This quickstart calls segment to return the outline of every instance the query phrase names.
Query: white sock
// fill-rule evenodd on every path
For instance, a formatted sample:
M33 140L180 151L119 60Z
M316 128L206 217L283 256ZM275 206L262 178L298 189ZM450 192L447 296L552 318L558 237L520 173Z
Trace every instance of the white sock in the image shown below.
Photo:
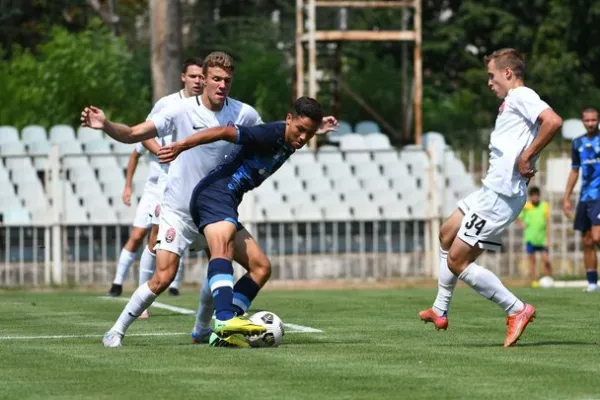
M447 312L448 312L454 289L456 286L458 279L448 268L447 260L448 252L440 248L440 259L438 277L438 291L437 296L433 304L433 309L436 314L440 316Z
M146 245L143 252L140 260L139 279L139 284L140 286L145 283L151 279L155 271L156 265L156 254L152 253Z
M136 254L135 252L131 252L123 248L120 255L117 268L116 274L113 283L118 285L122 285L126 275L129 269L135 260Z
M200 299L194 328L193 333L199 333L202 329L205 330L210 328L210 323L214 312L213 305L213 299L209 284L208 279L204 279L200 293Z
M458 278L470 286L482 296L496 303L506 312L510 315L514 315L524 309L524 303L520 300L502 284L498 277L490 271L472 262L459 276Z
M183 271L184 263L183 257L180 257L178 269L175 277L173 282L170 284L169 288L174 288L179 289L183 275Z
M110 331L114 331L124 335L126 331L136 318L153 303L157 296L157 295L150 290L146 282L135 291L116 322Z

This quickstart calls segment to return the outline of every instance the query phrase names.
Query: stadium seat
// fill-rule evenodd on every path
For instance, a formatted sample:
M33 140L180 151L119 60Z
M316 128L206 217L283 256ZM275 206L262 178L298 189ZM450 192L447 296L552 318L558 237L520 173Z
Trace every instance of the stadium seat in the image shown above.
M0 165L0 187L4 187L2 188L4 189L6 183L10 183L9 171L8 170L4 168L4 167L1 162Z
M48 141L44 140L45 141L41 141L31 142L28 146L28 151L30 155L34 155L35 156L40 155L44 155L44 156L48 155L51 149L51 145Z
M325 177L317 175L310 179L310 178L305 180L306 191L312 194L326 192L330 192L332 189L331 181Z
M358 164L353 166L354 174L358 179L383 179L379 166L373 163L364 163Z
M46 201L46 197L44 189L41 182L36 175L23 175L19 181L16 181L17 192L18 196L28 202L35 201L42 203Z
M317 158L320 163L324 165L336 163L343 163L344 161L341 152L336 147L334 151L323 151L321 147L317 154Z
M131 224L135 217L137 207L138 203L136 198L133 195L132 197L130 206L125 205L121 200L120 194L118 197L112 197L112 206L115 211L117 215L118 220L120 224L128 225Z
M49 135L49 139L51 143L56 144L69 141L76 141L75 133L73 129L70 125L56 125L50 128Z
M424 193L424 191L419 189L416 179L412 177L408 176L409 177L403 177L393 178L391 181L392 190L396 192L401 194L404 199L406 193L415 193L420 192Z
M71 155L62 158L62 162L63 168L68 169L72 172L73 170L78 169L86 169L93 173L93 171L88 161L87 157L80 155Z
M4 225L9 226L25 226L32 224L31 217L27 209L23 207L9 207L3 214L3 221Z
M14 190L14 185L9 182L3 182L3 189L0 193L0 212L1 212L13 206L22 206L22 202L17 196Z
M414 177L411 177L408 167L403 161L397 160L397 161L389 163L382 164L381 167L383 175L387 178L393 179L396 178L409 178L414 179Z
M371 161L371 153L367 151L350 151L345 153L345 159L347 163L352 164L370 163Z
M352 172L349 165L345 163L337 163L335 164L330 164L326 165L326 176L334 182L334 183L341 180L354 179Z
M564 121L562 127L562 137L567 140L572 140L579 136L580 136L586 133L585 127L583 123L580 119L568 119Z
M352 133L352 127L350 123L348 122L343 120L339 120L338 122L339 124L335 133L342 135L348 134Z
M397 151L395 150L379 150L373 152L373 158L375 162L379 164L396 163L399 161L399 156Z
M9 126L3 125L5 126L0 126L0 146L10 143L20 143L18 130L14 127L13 126ZM2 147L0 147L1 151Z
M124 179L122 182L117 180L111 180L103 183L103 186L102 184L104 194L108 197L117 198L121 198L124 188Z
M318 204L321 207L325 207L329 205L335 205L341 203L341 198L340 193L330 190L325 192L319 192L314 194L315 200L314 204Z
M289 222L294 220L294 216L293 216L291 208L286 204L282 204L277 207L273 207L265 208L261 211L264 216L266 221L271 222Z
M6 161L6 166L10 171L10 175L13 181L20 181L23 176L32 175L37 176L34 168L29 157L22 158L8 158Z
M408 165L410 170L410 173L417 176L422 176L425 172L429 165L429 160L425 152L420 149L416 149L412 146L405 146L400 154L400 159Z
M323 214L321 209L313 204L309 203L297 205L293 208L293 214L296 220L301 221L321 221L323 218Z
M293 207L303 204L312 204L312 198L310 194L305 191L290 193L283 193L283 197L286 203Z
M295 193L304 193L304 188L301 182L297 179L284 179L282 180L275 180L277 189L280 192L285 195L292 195Z
M423 134L422 141L424 150L428 151L432 150L435 154L435 160L441 160L445 151L448 146L447 145L444 137L441 133L435 132L428 132Z
M369 193L388 192L389 194L390 188L389 183L387 179L374 179L366 178L361 180L362 188Z
M111 153L110 145L109 142L103 139L96 139L85 142L85 152L88 154L98 154L107 155Z
M90 157L90 165L95 169L108 169L116 171L121 169L114 155L94 155ZM141 169L141 165L139 165L138 168ZM145 173L146 177L147 177L147 172ZM135 174L137 175L138 170Z
M350 204L352 212L353 217L355 220L366 221L372 221L381 219L382 216L377 205L373 203L351 202Z
M7 142L0 144L0 155L4 157L5 156L13 156L24 155L26 154L24 145L20 142Z
M116 182L124 188L125 182L125 176L120 169L116 171L108 169L98 169L98 179L101 183L112 182Z
M95 180L88 180L78 181L75 186L75 191L76 195L84 199L86 203L91 199L98 198L102 198L103 196L102 191L97 181Z
M346 179L335 181L334 182L334 188L337 192L342 193L347 193L353 191L360 191L361 189L360 185L357 179L355 178L348 178L350 179Z
M254 193L255 205L258 209L259 208L274 206L276 207L282 204L284 201L283 195L279 192L273 190L269 191L265 191L260 193Z
M46 130L43 126L37 125L28 125L22 129L21 134L21 141L26 145L30 146L35 143L41 143L48 142L47 134Z
M323 207L323 216L326 221L347 221L351 219L352 215L349 208L346 204L340 203L342 204L329 204Z
M342 151L357 150L366 150L368 149L365 143L364 137L358 134L349 134L343 136L340 141L340 148Z
M81 205L77 206L65 207L64 212L64 223L68 225L85 225L89 223L89 220L87 215L87 211Z
M299 168L305 166L314 167L317 162L315 157L312 152L306 152L302 153L294 154L287 163L299 167Z
M108 140L107 138L109 145L112 145L113 151L113 153L120 155L125 155L129 157L131 153L135 148L136 144L123 143L109 139Z
M278 181L286 179L295 179L296 175L294 166L288 163L284 163L279 169L272 174L273 178L278 180Z
M101 140L104 141L104 136L102 131L86 127L80 126L77 131L77 137L80 142L85 144L86 143L97 140Z
M364 141L367 148L373 150L383 150L392 149L392 147L388 136L384 134L380 133L370 133L364 137Z
M382 215L385 219L396 220L406 220L410 219L410 215L407 207L404 203L400 202L394 202L390 203L384 204L381 207Z
M365 135L373 133L380 133L381 129L379 127L376 122L370 121L361 121L356 124L355 131L356 133L361 135Z
M81 154L83 153L81 145L78 141L74 140L72 141L67 141L58 143L59 148L61 155L76 154Z

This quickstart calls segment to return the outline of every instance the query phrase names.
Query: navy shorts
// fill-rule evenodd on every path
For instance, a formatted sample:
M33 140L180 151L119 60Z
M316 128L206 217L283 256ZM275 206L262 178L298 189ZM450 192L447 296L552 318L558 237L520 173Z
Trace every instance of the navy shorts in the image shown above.
M546 246L542 246L534 245L530 243L526 243L526 250L527 254L533 254L539 252L548 252L548 248Z
M230 190L226 187L216 184L206 186L199 184L193 191L190 203L190 210L192 218L200 233L203 233L204 227L215 222L228 221L236 225L238 231L244 228L242 224L238 222L238 207L241 200L237 197L235 192Z
M584 232L589 230L592 226L596 225L600 225L600 200L592 200L594 201L580 202L578 203L575 216L574 229Z

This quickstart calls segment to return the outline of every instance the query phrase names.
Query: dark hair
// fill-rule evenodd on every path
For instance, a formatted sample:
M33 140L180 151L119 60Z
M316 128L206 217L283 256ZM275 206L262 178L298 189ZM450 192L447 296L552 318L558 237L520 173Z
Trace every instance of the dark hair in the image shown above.
M232 56L224 52L218 51L210 53L204 60L203 63L203 73L206 77L209 67L218 67L225 70L230 70L232 73L234 70L234 60Z
M525 63L522 57L515 49L509 48L504 48L495 51L489 55L484 57L484 62L487 67L490 61L494 60L495 64L498 69L503 69L507 67L511 69L515 77L519 79L523 79L525 72Z
M296 118L298 116L307 117L316 122L321 123L323 116L323 112L320 104L314 99L309 97L304 96L297 99L294 104L292 111L293 118Z
M589 107L585 108L582 112L582 114L589 113L596 113L597 117L598 116L598 112L595 108Z
M530 195L540 195L540 191L539 187L535 186L531 186L533 187L529 188L528 193Z
M203 62L200 58L187 58L182 65L181 73L185 74L186 73L189 66L194 65L199 67L202 68Z

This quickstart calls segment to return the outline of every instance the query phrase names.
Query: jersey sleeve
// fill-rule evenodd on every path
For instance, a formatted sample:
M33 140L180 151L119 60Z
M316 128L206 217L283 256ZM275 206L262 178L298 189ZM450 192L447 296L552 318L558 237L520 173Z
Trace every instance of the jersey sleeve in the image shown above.
M540 98L538 94L530 89L526 88L515 93L515 107L521 115L531 123L535 123L542 112L551 107Z
M165 109L168 103L165 99L167 97L163 97L156 102L153 107L146 119L147 121L152 119L151 118L151 117L159 113L164 109Z
M272 147L281 143L284 138L285 124L277 123L271 123L269 124L263 124L252 126L244 126L236 125L237 131L237 144L248 145L252 145L260 147Z
M153 122L155 126L157 132L157 136L162 137L174 134L176 129L175 121L177 117L182 111L185 108L180 104L172 104L171 106L165 107L155 114L151 113L148 118L148 120Z
M578 150L578 142L577 140L573 140L572 145L572 150L571 154L572 162L572 168L575 169L579 169L581 165L580 154Z

